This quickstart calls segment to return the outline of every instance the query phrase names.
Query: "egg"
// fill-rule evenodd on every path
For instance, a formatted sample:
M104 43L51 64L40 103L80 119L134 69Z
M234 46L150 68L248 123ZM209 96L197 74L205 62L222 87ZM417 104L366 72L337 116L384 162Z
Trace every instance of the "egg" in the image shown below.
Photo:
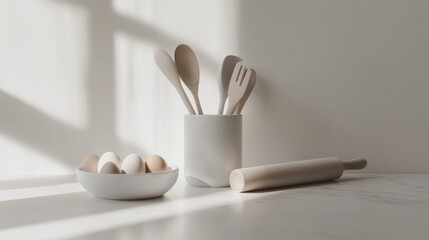
M161 156L157 155L151 155L145 160L146 168L146 172L151 173L166 171L168 167L166 162Z
M106 162L101 168L99 171L99 173L106 174L115 174L120 173L120 171L116 164L115 164L112 162Z
M145 165L142 159L136 154L130 154L122 161L121 168L121 173L131 174L136 173L145 173Z
M82 171L91 172L95 172L95 173L99 170L97 170L99 159L100 158L96 155L92 155L94 154L90 155L89 155L84 158L81 163L80 168Z
M121 161L118 155L112 152L106 152L100 157L97 168L98 173L101 173L101 169L103 168L105 164L109 163L109 162L115 165L118 170L118 173L121 165ZM109 170L111 167L112 166L109 166Z

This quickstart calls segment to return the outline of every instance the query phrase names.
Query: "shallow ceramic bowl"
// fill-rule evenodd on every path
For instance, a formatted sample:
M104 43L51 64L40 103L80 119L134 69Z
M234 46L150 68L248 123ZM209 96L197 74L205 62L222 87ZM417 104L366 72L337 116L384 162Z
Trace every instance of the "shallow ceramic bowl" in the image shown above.
M123 174L98 174L98 173L82 171L79 166L76 170L76 176L78 180L83 187L85 189L96 197L105 199L124 200L144 199L160 197L170 190L176 182L178 177L178 167L173 165L169 167L169 170L163 172L155 173Z

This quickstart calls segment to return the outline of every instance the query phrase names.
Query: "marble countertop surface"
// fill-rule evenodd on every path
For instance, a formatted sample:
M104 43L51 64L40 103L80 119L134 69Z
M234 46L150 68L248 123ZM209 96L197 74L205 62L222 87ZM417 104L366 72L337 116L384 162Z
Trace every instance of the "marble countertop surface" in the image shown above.
M345 174L340 180L296 187L249 193L237 193L228 188L209 189L189 186L180 177L176 185L162 198L141 201L114 201L98 199L83 190L73 175L16 180L0 180L0 239L86 239L90 240L105 239L123 240L128 239L247 239L390 239L429 239L429 174Z

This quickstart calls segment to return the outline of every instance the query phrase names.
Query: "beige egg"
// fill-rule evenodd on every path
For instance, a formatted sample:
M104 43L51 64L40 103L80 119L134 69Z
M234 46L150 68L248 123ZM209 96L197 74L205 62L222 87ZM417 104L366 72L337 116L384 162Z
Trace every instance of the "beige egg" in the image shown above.
M131 174L138 173L145 173L145 165L143 160L136 154L130 154L122 161L121 168L121 173Z
M120 171L116 164L115 164L112 162L106 162L101 168L99 172L99 173L104 174L116 174L120 173Z
M168 167L166 162L161 156L157 155L151 155L145 160L146 168L146 172L151 173L166 171Z
M80 167L81 170L84 171L89 172L93 172L97 173L97 169L99 160L99 157L96 155L91 154L91 155L86 156L82 161Z
M118 172L120 172L119 170L121 165L121 161L118 155L112 152L106 152L100 157L97 168L99 174L100 172L101 174L101 170L105 164L109 162L115 164L117 169L118 169Z

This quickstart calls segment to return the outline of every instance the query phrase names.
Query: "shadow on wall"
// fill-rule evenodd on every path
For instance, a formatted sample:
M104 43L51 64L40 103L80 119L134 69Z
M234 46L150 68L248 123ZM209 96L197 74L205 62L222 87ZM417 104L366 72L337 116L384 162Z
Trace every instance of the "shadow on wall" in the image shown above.
M88 95L89 117L89 126L84 130L76 129L54 119L0 90L0 108L9 113L0 118L0 131L9 137L17 140L22 143L57 159L68 166L75 167L83 156L91 152L103 153L107 149L120 152L124 151L137 152L146 154L142 148L128 143L121 142L114 133L115 126L114 107L114 74L115 76L113 45L113 30L108 23L113 20L108 17L112 12L110 1L105 1L103 5L100 1L63 1L64 3L77 4L88 9L89 15L89 27L88 36L90 49L88 70L86 79ZM99 139L103 140L101 145Z
M144 22L135 19L115 12L111 1L59 0L54 3L68 4L82 8L88 13L88 63L86 77L86 88L88 100L89 125L84 129L75 128L55 119L7 93L0 89L0 108L9 113L0 118L0 132L10 138L60 161L68 167L76 167L84 155L90 153L101 153L107 150L123 153L135 152L144 156L148 154L144 146L140 146L127 142L121 141L115 132L116 123L115 118L115 104L118 96L115 96L115 57L114 34L118 31L143 42L150 42L162 48L168 46L176 45L181 42L167 33L160 31ZM202 63L214 74L218 64L206 53L199 51L199 57Z

